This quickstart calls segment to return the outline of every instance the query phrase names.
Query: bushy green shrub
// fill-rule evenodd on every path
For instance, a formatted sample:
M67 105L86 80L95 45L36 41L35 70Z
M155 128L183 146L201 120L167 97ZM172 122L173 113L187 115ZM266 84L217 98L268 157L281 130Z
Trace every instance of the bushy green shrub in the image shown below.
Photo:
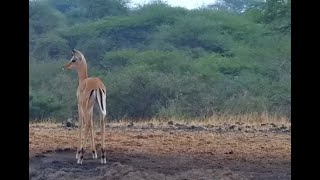
M43 2L30 2L29 53L30 74L29 81L29 108L30 118L45 118L49 117L63 119L77 114L76 89L78 85L77 73L73 71L62 71L61 67L71 56L71 49L75 48L84 53L89 65L89 75L100 77L107 86L108 119L132 118L136 119L157 117L166 118L200 118L222 113L237 114L267 112L283 115L290 116L291 110L291 26L289 18L291 14L291 1L269 1L255 5L250 2L250 7L244 11L241 10L247 2L226 1L228 6L213 9L205 8L194 10L172 7L160 2L152 3L131 11L125 7L125 1L61 1L43 0ZM280 22L284 22L283 26L277 27ZM103 6L110 3L117 6ZM86 11L91 8L97 11Z

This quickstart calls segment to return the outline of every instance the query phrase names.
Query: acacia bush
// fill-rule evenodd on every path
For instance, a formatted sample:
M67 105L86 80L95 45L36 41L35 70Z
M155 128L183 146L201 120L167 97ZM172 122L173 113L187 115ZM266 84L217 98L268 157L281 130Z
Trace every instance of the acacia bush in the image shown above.
M75 94L78 83L77 74L73 71L62 71L61 67L71 56L71 49L76 48L83 52L89 65L89 76L99 76L107 86L108 119L114 120L126 118L138 119L155 117L166 118L201 118L221 113L238 114L267 112L290 117L291 109L291 35L290 12L291 2L269 0L261 3L227 1L227 3L194 10L172 7L160 2L145 5L135 9L129 9L124 1L61 1L41 0L30 2L29 27L29 60L30 64L29 97L29 110L30 118L55 118L61 120L78 114ZM279 26L280 21L285 23Z

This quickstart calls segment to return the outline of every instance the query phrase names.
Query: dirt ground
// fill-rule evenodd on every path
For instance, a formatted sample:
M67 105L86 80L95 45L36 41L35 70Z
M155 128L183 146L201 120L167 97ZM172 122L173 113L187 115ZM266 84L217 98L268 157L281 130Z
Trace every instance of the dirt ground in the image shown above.
M29 173L30 179L35 180L45 179L49 180L70 179L98 179L123 180L128 179L165 180L226 179L291 179L291 130L288 125L278 124L260 124L251 126L240 124L231 124L199 126L195 126L173 123L163 126L156 126L150 123L143 126L130 125L126 126L109 125L106 129L107 164L100 165L100 151L98 151L98 159L92 159L90 141L87 142L86 154L82 165L78 165L75 158L76 148L78 143L77 138L78 133L77 128L68 128L59 124L41 123L43 124L30 124L29 129ZM96 140L97 148L100 149L100 129L96 128Z

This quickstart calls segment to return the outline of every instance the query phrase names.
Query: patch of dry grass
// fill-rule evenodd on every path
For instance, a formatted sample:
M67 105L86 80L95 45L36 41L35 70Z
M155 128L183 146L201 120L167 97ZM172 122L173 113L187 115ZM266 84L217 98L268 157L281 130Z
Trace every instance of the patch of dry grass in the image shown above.
M238 132L240 133L228 132L222 133L203 131L195 131L173 130L165 131L161 129L151 128L128 128L129 121L122 120L118 122L106 123L110 126L106 128L106 147L110 150L123 152L153 154L185 154L207 156L215 156L215 158L226 158L228 153L237 154L237 158L253 158L261 156L264 157L277 158L281 157L290 160L291 148L291 133L250 133ZM69 148L75 150L78 145L78 128L67 129L59 123L55 123L51 120L34 123L29 123L29 142L30 156L49 150ZM228 123L233 124L238 122L247 124L272 123L291 125L286 119L277 119L265 116L257 116L213 117L203 120L197 121L166 120L152 119L149 121L141 121L133 126L148 127L151 123L157 126L168 126L167 122L172 121L175 123L185 123L194 124L198 126L209 124L219 124ZM96 136L97 149L101 145L100 128L95 128ZM87 143L87 147L90 151L90 138ZM114 127L125 127L123 128L112 128Z
M291 124L290 120L288 117L273 115L266 113L260 113L262 114L254 113L250 113L252 114L234 115L228 115L226 114L218 116L213 116L206 119L200 120L192 121L192 123L199 124L214 124L218 125L225 124L230 124L241 123L247 125L254 125L271 123L278 124L282 124L288 126Z
M198 126L214 125L218 126L219 125L227 125L225 124L232 125L237 124L248 125L252 126L253 125L258 125L272 123L276 125L282 125L290 128L291 124L289 117L282 116L272 115L268 113L252 113L250 114L236 115L224 114L220 115L216 115L203 119L180 119L176 118L166 119L157 118L147 119L134 120L130 119L124 119L116 121L111 121L106 120L106 124L112 127L124 127L129 125L133 122L136 127L149 127L151 123L155 127L166 127L168 124L168 122L172 122L174 124L178 123L182 124ZM51 126L59 121L55 119L44 119L42 120L30 121L30 124L35 124L47 126ZM94 117L96 128L98 124L98 119ZM76 124L79 122L75 122Z
M182 124L198 126L202 126L213 125L217 126L222 125L233 125L239 123L245 126L247 125L249 126L265 124L272 123L276 125L282 125L290 128L291 124L290 120L288 117L272 115L265 113L257 114L259 113L250 113L252 114L236 115L217 115L213 116L203 119L180 119L176 118L166 119L157 118L147 119L135 120L134 122L130 119L124 119L106 123L112 127L122 127L127 126L133 122L135 127L150 127L150 123L155 127L168 127L168 122L172 122L174 124L178 123Z
M146 123L150 122L159 123L163 122L161 123L172 121L176 122L193 123L195 124L200 123L211 123L215 124L224 123L228 123L230 124L238 122L249 124L266 123L273 123L280 124L278 123L286 124L290 123L290 118L284 116L273 114L266 112L262 112L264 113L253 113L234 115L226 114L214 115L210 117L199 119L195 118L191 119L172 118L168 119L162 118L142 119L138 119L133 121L135 122L139 122ZM37 122L35 123L43 122L54 123L59 121L56 119L48 118L50 119L40 119L30 120L30 123ZM134 120L130 119L121 119L123 120L113 121L119 123L124 123L131 122ZM94 118L96 119L95 115Z

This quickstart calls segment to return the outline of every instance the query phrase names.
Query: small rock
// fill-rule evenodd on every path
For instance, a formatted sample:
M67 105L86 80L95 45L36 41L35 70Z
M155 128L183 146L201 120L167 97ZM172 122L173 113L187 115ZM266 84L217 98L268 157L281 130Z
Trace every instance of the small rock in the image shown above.
M149 128L153 128L154 127L153 123L149 123L147 124Z
M169 121L168 124L169 125L173 125L173 121Z
M253 133L254 131L251 129L246 129L245 132L249 133Z
M259 126L265 126L267 125L263 123Z
M225 153L226 154L233 154L234 152L232 150Z
M275 127L271 127L270 129L269 127L269 131L273 132L277 132L279 129Z
M45 157L46 157L46 156L42 154L38 154L34 156L38 158Z
M177 123L174 125L180 129L187 129L189 127L183 124L179 124Z
M72 118L68 118L66 123L66 127L73 127L76 125L72 122Z
M216 126L209 124L205 126L208 128L214 128Z
M231 125L230 127L229 125L229 130L233 130L237 127L235 125Z
M279 130L284 130L288 128L284 126L283 126L279 128L281 129Z
M145 137L141 135L137 135L136 138L141 139L145 139Z
M132 126L134 125L132 121L127 127L134 127Z
M273 123L269 124L273 127L275 127L277 126Z
M198 126L198 127L193 125L190 127L192 130L203 130L205 128Z
M66 125L66 127L71 127L71 122L67 122Z

